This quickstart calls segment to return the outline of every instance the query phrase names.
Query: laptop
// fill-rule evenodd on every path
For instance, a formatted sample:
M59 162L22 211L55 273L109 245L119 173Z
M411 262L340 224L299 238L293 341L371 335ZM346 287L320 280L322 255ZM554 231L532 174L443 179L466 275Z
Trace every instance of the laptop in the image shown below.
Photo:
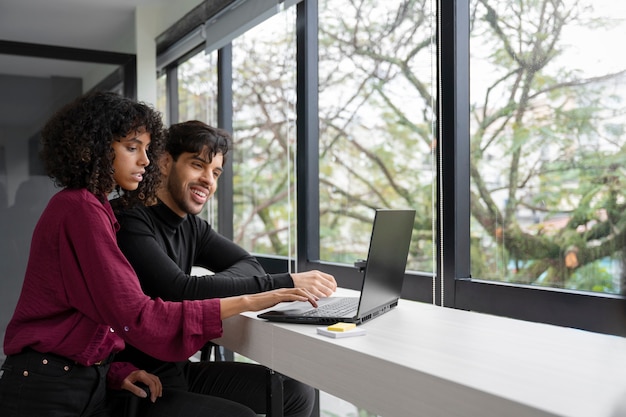
M391 310L397 306L401 293L408 255L415 215L415 210L378 209L375 214L367 259L366 261L360 297L330 297L319 300L317 308L313 308L308 302L291 302L275 309L257 314L259 318L280 322L326 325L342 322L361 324Z

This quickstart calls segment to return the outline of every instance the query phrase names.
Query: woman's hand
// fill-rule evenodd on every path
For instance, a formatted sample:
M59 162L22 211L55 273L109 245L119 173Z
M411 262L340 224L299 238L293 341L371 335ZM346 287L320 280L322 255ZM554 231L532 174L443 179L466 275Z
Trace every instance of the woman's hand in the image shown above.
M121 388L129 391L138 397L145 398L147 397L146 391L134 383L140 382L144 384L150 389L150 400L154 403L158 397L162 397L162 385L160 379L155 375L149 373L143 370L136 370L127 376L122 382Z
M318 297L307 290L303 288L283 288L270 291L233 297L229 297L221 299L221 318L224 319L246 311L256 311L268 308L282 302L299 301L308 301L313 307L317 307L317 303Z

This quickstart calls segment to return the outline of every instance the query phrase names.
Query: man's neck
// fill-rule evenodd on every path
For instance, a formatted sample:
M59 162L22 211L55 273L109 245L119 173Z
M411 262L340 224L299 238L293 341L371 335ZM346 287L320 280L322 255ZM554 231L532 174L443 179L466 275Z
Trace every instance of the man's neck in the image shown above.
M173 212L177 214L178 216L182 218L186 217L187 213L179 208L173 201L171 197L167 191L163 190L158 190L157 193L157 198Z

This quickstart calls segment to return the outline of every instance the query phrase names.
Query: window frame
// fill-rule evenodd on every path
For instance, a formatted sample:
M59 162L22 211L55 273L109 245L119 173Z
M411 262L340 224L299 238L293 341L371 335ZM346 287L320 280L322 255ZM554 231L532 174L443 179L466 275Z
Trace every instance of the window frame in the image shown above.
M469 0L437 1L438 60L437 65L438 101L437 196L437 262L435 275L406 272L402 297L408 299L513 318L622 336L626 336L626 302L622 295L600 294L486 281L470 275L470 230L469 136L469 51ZM360 289L362 275L353 266L320 261L319 241L318 136L319 128L317 94L317 0L302 0L297 5L296 31L297 39L297 167L297 255L295 259L255 254L268 272L317 269L334 274L341 287ZM230 44L219 50L219 93L218 115L220 127L232 131L232 93L231 87L232 73ZM221 179L218 226L221 233L232 239L232 192L232 171Z
M136 55L116 52L95 50L33 43L0 40L0 54L21 56L37 58L44 58L57 60L112 65L116 65L120 67L95 86L93 89L106 90L111 90L121 85L123 95L133 99L137 99L137 68Z

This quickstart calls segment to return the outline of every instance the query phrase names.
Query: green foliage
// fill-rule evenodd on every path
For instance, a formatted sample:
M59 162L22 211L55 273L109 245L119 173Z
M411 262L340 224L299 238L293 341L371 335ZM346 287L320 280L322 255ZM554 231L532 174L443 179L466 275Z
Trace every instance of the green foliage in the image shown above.
M615 280L612 274L608 272L606 268L602 266L602 261L596 261L583 266L576 271L566 283L566 288L577 290L581 290L610 293L616 293L619 289L615 284Z

